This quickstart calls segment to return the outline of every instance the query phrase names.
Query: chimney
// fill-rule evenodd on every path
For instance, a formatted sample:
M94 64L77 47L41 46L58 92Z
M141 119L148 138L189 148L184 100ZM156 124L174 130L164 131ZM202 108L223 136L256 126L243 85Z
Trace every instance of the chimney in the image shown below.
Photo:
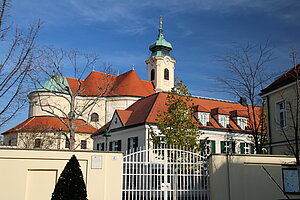
M247 105L247 99L244 97L240 97L239 103L243 106L246 107Z

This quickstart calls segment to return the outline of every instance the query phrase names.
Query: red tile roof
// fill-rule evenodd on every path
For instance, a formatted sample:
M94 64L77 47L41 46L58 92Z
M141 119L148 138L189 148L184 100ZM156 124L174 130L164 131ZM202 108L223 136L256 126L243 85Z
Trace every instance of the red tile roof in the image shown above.
M55 117L40 116L38 117L33 117L29 118L21 123L10 129L1 134L5 134L13 132L38 132L43 131L41 132L54 131L68 131L67 127L63 124L60 119ZM78 133L94 133L97 129L90 125L82 125L75 131ZM86 123L84 120L76 120L75 125L76 126ZM67 119L62 119L66 122L67 122Z
M79 81L75 79L67 77L68 83L71 89L74 93L80 88L81 95L98 95L104 93L103 96L118 96L122 95L131 96L138 96L142 97L150 95L155 93L154 86L151 81L144 81L139 78L138 74L133 69L127 72L118 76L117 76L95 71L92 71L85 80L81 80Z
M209 110L200 105L196 105L195 107L194 105L194 110L200 112L211 112Z
M168 94L164 93L157 93L141 99L136 102L126 109L127 112L122 113L123 111L118 110L117 112L122 122L126 122L123 126L129 126L141 124L146 123L157 123L157 113L167 112L167 107L165 104ZM203 98L199 98L193 97L192 99L194 104L197 106L198 104L198 109L208 111L217 108L218 112L222 111L222 113L230 115L229 111L234 111L239 113L243 113L247 112L247 108L237 103L230 102ZM200 127L216 128L225 129L230 129L225 127L225 128L220 126L215 118L210 114L210 122L212 126L204 126L200 125ZM233 130L241 130L235 123L231 117L229 123ZM100 132L104 129L100 129L96 132ZM259 111L260 107L255 110Z
M294 67L287 72L282 75L278 78L272 83L267 87L262 90L261 91L260 95L263 95L268 93L279 88L280 88L293 82L296 81L297 73L299 77L300 75L300 64L299 64L295 67Z
M235 116L242 117L248 117L248 113L247 110L232 110L234 111L230 111L230 115L233 117L237 117Z
M123 125L125 125L128 120L128 119L130 116L132 112L133 111L127 110L116 110L116 112L118 115Z
M221 109L223 108L218 107L216 108L211 109L211 113L214 115L221 114L225 115L229 115L230 113L228 111Z

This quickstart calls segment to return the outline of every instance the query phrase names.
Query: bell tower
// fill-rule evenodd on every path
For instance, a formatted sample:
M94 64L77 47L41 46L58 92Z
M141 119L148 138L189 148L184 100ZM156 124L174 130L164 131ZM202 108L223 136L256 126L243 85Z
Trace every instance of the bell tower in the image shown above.
M148 76L148 80L153 82L156 92L166 91L166 92L171 90L174 86L174 72L176 60L174 59L170 56L170 52L172 49L172 45L164 39L163 30L162 25L163 25L162 21L162 17L160 15L160 19L158 32L158 36L157 40L152 43L149 47L149 48L151 52L151 56L145 61L147 65Z

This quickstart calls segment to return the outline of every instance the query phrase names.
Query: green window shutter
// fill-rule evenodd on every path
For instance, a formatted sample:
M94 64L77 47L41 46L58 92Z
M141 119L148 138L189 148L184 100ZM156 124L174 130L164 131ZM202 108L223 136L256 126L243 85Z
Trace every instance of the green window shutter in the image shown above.
M221 153L225 153L225 142L223 141L221 141Z
M240 150L241 154L245 154L245 143L240 143Z
M251 144L251 154L254 154L254 144Z
M138 146L138 137L134 137L134 145L133 145L135 150L137 150Z
M232 149L232 153L235 153L235 144L234 140L231 144Z
M109 145L109 151L112 151L113 142L110 142Z
M129 154L130 151L130 138L128 138L128 147L127 148Z
M213 140L210 141L211 147L211 154L215 154L216 152L215 141Z
M121 151L121 145L122 141L120 140L118 140L117 144L118 142L118 145L117 150L120 151Z

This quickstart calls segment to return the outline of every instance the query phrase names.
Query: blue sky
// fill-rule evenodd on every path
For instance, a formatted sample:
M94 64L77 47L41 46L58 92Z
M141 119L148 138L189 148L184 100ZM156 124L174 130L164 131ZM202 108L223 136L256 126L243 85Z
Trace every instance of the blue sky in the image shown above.
M234 43L262 43L269 39L277 59L268 66L270 70L275 72L284 70L291 67L289 56L291 48L300 49L300 0L294 0L162 0L158 1L140 0L65 0L61 1L55 0L23 0L13 2L10 15L17 25L25 27L35 19L41 19L44 23L39 38L39 45L49 45L63 49L77 48L81 51L100 54L101 62L111 63L114 69L122 73L131 69L132 63L142 79L147 80L145 61L150 54L148 47L157 37L159 16L163 15L165 39L173 44L172 56L177 60L175 74L188 85L190 92L195 95L222 99L237 100L222 93L211 92L216 86L213 78L223 76L224 68L221 63L217 62L215 56L226 55L232 48ZM27 114L23 114L16 123L27 118ZM100 69L100 65L95 68Z

